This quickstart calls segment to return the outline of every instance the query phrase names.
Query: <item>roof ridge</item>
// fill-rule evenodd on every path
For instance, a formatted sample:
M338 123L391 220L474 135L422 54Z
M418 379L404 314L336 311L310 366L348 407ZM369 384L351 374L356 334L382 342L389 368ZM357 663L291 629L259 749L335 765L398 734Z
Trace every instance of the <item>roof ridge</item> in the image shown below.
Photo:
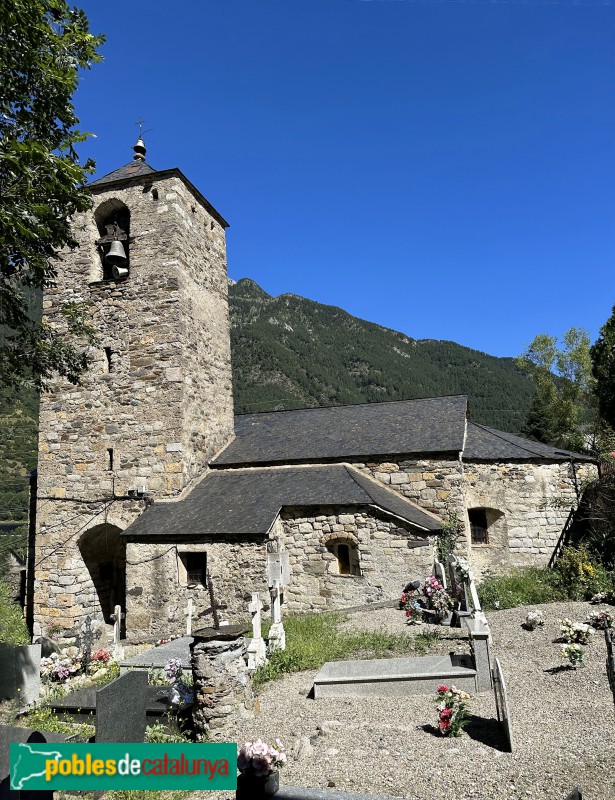
M467 402L468 395L462 393L458 394L442 395L394 400L370 402L361 402L344 404L327 406L310 406L292 409L276 409L268 411L251 411L233 415L236 418L258 415L291 413L299 411L316 411L333 409L354 408L361 406L378 406L432 400L440 400L448 398L466 398Z

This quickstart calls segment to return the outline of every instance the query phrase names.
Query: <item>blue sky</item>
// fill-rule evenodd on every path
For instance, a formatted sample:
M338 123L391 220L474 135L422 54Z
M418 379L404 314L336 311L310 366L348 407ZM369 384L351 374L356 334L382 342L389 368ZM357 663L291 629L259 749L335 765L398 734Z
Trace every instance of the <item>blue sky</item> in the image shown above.
M341 307L353 314L419 338L449 339L497 355L517 355L538 331L559 335L572 324L587 328L594 339L615 301L615 5L584 2L453 2L393 0L225 0L122 2L82 2L94 31L107 33L103 62L85 74L75 99L82 128L97 134L80 152L95 158L99 175L130 161L139 116L143 117L149 164L161 170L177 165L231 224L227 235L230 278L252 277L270 294L293 293Z

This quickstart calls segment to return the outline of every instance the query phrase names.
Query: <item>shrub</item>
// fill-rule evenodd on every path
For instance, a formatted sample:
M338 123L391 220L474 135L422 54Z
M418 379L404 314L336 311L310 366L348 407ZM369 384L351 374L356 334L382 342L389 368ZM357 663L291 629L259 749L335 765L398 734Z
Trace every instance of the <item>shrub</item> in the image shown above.
M15 646L29 644L30 638L28 630L22 617L21 607L13 602L10 589L6 583L0 581L0 643L9 644Z
M563 588L558 574L552 570L534 567L512 569L508 574L496 576L486 576L478 588L478 592L482 607L486 610L511 608L523 605L534 605L558 601L567 599L567 594Z
M593 563L587 549L583 547L565 547L557 562L555 570L559 577L563 588L570 599L577 600L589 599L594 595L600 593L607 593L614 588L614 579L601 564Z

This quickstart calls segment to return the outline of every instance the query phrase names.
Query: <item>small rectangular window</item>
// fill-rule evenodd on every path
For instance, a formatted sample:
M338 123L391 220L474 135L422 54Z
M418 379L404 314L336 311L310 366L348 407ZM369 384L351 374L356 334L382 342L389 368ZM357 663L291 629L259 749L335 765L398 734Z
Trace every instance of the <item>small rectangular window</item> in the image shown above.
M114 452L113 448L109 448L107 449L108 459L108 471L113 471L114 467Z
M180 558L183 568L184 574L182 583L187 584L197 584L205 586L207 577L207 553L203 552L185 552L180 554Z
M104 372L109 373L113 372L112 351L110 347L105 347L104 350L105 359L104 364Z

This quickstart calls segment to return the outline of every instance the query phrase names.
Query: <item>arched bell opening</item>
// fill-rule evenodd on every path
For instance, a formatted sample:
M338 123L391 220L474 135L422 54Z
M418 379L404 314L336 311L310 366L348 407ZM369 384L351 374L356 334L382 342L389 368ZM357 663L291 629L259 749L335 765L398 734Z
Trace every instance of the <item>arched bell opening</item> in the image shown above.
M121 529L111 524L104 523L87 531L81 538L79 542L79 549L83 560L88 570L96 592L105 623L113 624L112 616L116 605L120 605L124 613L126 602L126 551L125 544L121 536ZM123 621L121 635L125 635Z
M130 209L122 202L114 197L102 203L96 210L94 216L100 237L96 242L100 261L103 280L125 280L129 275L130 241Z

